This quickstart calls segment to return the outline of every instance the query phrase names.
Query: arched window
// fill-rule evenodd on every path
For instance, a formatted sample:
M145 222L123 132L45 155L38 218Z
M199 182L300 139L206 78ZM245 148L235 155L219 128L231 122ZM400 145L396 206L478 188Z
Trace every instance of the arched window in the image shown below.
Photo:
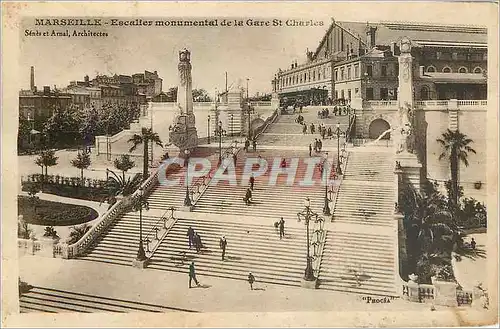
M458 71L458 73L468 73L467 68L465 67L460 67Z
M451 73L452 71L450 67L447 66L443 68L442 72L445 73Z
M428 87L427 86L423 86L420 91L420 96L421 100L429 100L430 98L430 92Z
M435 67L431 65L432 66L427 67L427 70L426 71L430 73L436 72L436 68Z
M473 72L477 74L481 74L482 73L482 69L479 67L475 67Z

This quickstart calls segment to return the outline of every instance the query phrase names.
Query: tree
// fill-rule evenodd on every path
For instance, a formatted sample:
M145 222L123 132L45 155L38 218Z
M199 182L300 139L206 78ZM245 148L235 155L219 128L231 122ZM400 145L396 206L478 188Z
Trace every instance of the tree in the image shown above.
M469 165L468 158L468 153L472 153L476 154L475 150L468 145L474 142L464 134L458 131L453 131L447 128L447 131L442 134L442 138L437 139L437 142L444 147L444 151L440 154L439 159L448 158L450 164L451 184L452 188L450 190L451 194L449 198L454 209L458 206L459 196L459 184L458 180L459 170L459 163L462 162L466 167Z
M162 141L161 140L157 133L153 132L152 128L145 128L143 127L140 135L136 134L127 141L133 145L128 152L132 152L136 149L138 145L143 144L143 174L142 179L145 180L148 176L148 157L149 159L148 150L149 142L153 142L157 145L163 147Z
M98 130L98 126L99 116L98 112L93 105L91 108L87 108L83 113L79 125L79 131L86 145L91 144Z
M45 166L45 176L47 176L47 168L53 166L57 165L58 156L57 158L55 155L55 151L53 150L46 150L41 152L39 156L35 161L36 164L42 168L42 176L43 174L43 169Z
M36 207L38 203L39 197L35 195L38 194L41 190L40 185L37 183L28 183L26 186L26 190L29 196L30 202L32 204L33 208L33 216L36 216Z
M114 160L114 164L115 168L121 171L122 171L122 176L124 182L125 180L125 172L134 167L135 163L131 160L129 155L125 154L122 154L120 158Z
M82 224L84 225L75 226L71 228L70 234L68 239L67 242L69 245L73 244L79 241L91 228L91 226L87 224Z
M196 102L208 102L212 101L211 97L208 94L206 90L202 89L193 89L192 92L193 100Z
M115 196L121 194L124 196L128 196L134 192L140 187L142 180L141 174L136 174L133 178L129 177L126 180L124 176L122 177L119 176L114 172L110 170L109 171L113 176L108 177L107 185L108 191L110 196Z
M74 145L80 136L79 125L79 118L77 112L75 112L70 108L64 110L57 108L55 108L53 114L45 123L44 128L44 132L47 136L50 141L54 141L59 146Z
M54 239L58 239L59 237L57 232L54 228L53 226L47 226L45 228L43 236L46 237L50 237Z
M88 168L89 167L91 163L90 156L87 152L83 151L84 152L78 152L77 157L71 161L71 164L75 167L81 170L81 180L83 181L84 176L83 175L83 170Z

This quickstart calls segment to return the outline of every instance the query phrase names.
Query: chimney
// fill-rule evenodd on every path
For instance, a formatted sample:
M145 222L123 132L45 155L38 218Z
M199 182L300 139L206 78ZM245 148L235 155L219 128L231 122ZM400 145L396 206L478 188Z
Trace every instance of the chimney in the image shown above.
M366 28L367 40L367 44L369 48L374 48L376 44L376 38L375 38L377 27L371 26L368 25L368 22Z
M34 66L31 66L30 84L30 89L31 91L35 91L35 87L34 70Z

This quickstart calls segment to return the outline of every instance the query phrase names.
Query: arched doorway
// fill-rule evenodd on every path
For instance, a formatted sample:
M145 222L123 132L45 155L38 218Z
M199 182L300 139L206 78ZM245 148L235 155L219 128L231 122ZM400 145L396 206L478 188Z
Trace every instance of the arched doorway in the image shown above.
M383 119L378 118L372 121L369 126L369 138L372 139L376 139L386 131L390 129L390 126L388 122ZM390 139L390 132L386 133L381 139L386 139L386 140Z

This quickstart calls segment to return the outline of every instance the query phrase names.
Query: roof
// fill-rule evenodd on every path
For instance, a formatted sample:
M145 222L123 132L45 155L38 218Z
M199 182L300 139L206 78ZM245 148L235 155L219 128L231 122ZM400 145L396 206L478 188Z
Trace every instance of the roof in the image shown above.
M487 78L483 74L469 73L454 73L428 72L421 78L428 79L435 83L443 83L476 84L487 84Z
M451 45L456 44L456 46L469 46L469 44L481 45L485 46L487 43L487 29L479 26L449 25L400 22L356 22L334 21L323 37L315 52L315 56L326 40L326 37L336 25L348 33L359 39L362 43L367 44L366 30L367 26L376 27L375 38L376 45L390 45L391 42L398 42L402 37L407 37L418 45L423 45L436 42Z

